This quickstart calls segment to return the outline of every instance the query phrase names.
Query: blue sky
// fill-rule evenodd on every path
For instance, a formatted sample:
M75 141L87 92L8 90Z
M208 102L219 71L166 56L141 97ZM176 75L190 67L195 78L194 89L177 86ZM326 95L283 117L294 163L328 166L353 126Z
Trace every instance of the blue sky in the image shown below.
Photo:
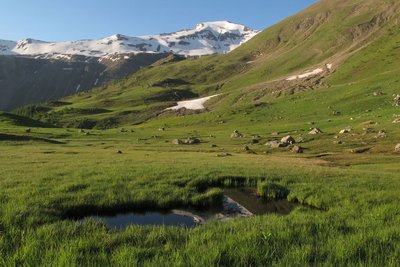
M1 0L0 21L0 39L16 40L29 37L42 40L55 41L100 38L119 33L133 36L171 32L181 29L192 28L195 24L205 21L227 20L238 23L257 29L263 29L287 17L318 1L314 0L198 0L83 0Z

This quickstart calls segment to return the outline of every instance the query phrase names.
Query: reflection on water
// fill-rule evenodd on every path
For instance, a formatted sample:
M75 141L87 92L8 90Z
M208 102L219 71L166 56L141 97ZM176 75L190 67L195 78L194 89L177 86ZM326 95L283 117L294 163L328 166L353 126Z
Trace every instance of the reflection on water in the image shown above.
M289 214L296 206L296 204L290 202L285 199L281 200L266 200L261 198L256 195L256 190L252 188L229 188L224 191L226 195L244 207L249 211L255 215L261 215L271 213L275 213L285 215Z

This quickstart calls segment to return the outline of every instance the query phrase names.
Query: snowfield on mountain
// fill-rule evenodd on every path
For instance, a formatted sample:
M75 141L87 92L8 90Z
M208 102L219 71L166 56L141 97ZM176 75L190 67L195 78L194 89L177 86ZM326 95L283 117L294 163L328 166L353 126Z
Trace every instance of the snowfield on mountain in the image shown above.
M171 107L166 109L167 110L178 110L184 108L192 110L200 110L205 109L204 104L205 103L212 98L213 98L219 95L212 95L214 96L210 96L202 98L184 101L179 101L176 106Z

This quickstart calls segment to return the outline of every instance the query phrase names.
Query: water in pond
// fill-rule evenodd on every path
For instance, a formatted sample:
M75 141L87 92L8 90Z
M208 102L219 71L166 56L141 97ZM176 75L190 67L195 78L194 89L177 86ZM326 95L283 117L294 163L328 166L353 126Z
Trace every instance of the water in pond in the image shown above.
M285 199L281 200L266 200L261 198L256 195L256 190L252 188L230 188L225 190L225 195L229 197L244 207L249 211L255 215L261 215L271 213L275 213L285 215L289 214L296 206L296 204L290 202Z
M194 227L198 225L194 218L188 216L180 215L172 213L150 212L144 213L131 213L119 214L112 216L91 216L91 218L102 221L106 224L108 228L119 228L121 229L126 227L129 225L138 225L169 226Z
M290 213L296 206L296 204L283 200L272 201L263 199L258 197L254 188L231 188L224 190L225 194L224 203L223 207L212 207L207 210L199 211L193 210L189 211L175 210L168 212L161 212L151 211L144 213L133 212L109 215L109 214L89 216L91 218L103 221L108 228L124 228L130 225L174 226L187 227L189 228L197 226L208 220L223 220L224 218L241 217L247 217L252 215L261 215L271 213L275 213L285 215ZM243 213L238 206L244 207L249 213ZM234 201L227 203L228 198Z

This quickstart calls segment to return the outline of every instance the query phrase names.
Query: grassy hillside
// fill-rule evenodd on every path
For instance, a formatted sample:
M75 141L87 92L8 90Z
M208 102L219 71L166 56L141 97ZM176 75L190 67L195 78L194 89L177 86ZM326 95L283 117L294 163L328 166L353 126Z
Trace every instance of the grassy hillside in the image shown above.
M194 59L166 58L132 76L99 89L76 95L54 102L24 107L14 112L19 115L0 114L0 265L115 266L397 266L400 255L400 164L400 154L394 151L400 140L400 107L394 104L394 95L399 94L400 82L396 74L400 68L400 31L397 25L400 3L386 0L349 1L339 0L324 0L264 31L230 54ZM228 186L258 186L259 190L270 183L287 191L285 199L299 205L288 216L270 214L244 219L239 218L224 222L210 222L192 229L175 227L131 226L125 229L110 229L102 222L87 219L83 223L69 219L68 214L116 210L125 211L212 206L219 202L224 188ZM207 102L205 111L163 111L180 100L190 99L219 94ZM279 140L290 134L304 150L303 155L291 152L293 146L274 148L265 146L266 142ZM198 137L201 143L193 145L174 145L172 139ZM323 70L317 75L290 81L285 79L318 68ZM308 134L312 128L318 128L323 132L315 135ZM230 138L235 129L244 136L238 138ZM50 128L42 123L60 126ZM334 64L330 70L326 64Z
M82 93L65 99L66 105L53 107L45 104L41 114L30 114L33 118L72 127L105 129L125 125L142 123L159 116L171 118L175 114L164 114L163 110L179 100L192 98L196 95L205 96L218 93L222 94L219 98L208 103L211 110L225 113L233 107L250 106L259 103L277 101L284 104L285 99L276 99L276 97L319 88L330 88L342 85L347 81L348 91L353 91L354 82L395 69L397 63L394 59L397 52L396 44L399 34L397 24L399 5L396 1L378 1L322 1L300 13L264 31L249 42L227 55L211 56L200 59L176 60L164 60L130 77L114 83L103 89L94 90L88 93ZM316 79L288 82L284 80L293 74L299 74L309 69L323 67L328 63L333 65L333 71L325 73ZM340 100L344 103L353 99L347 97ZM17 114L27 114L20 110ZM179 97L173 97L178 92Z

